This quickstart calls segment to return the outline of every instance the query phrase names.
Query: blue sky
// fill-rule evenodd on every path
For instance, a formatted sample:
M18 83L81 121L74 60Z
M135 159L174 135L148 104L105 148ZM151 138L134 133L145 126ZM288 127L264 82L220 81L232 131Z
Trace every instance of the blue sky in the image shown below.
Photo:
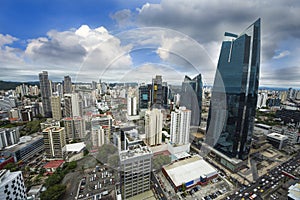
M92 0L80 1L54 0L50 1L40 0L2 0L0 10L0 70L4 73L0 76L0 80L7 80L30 81L38 79L37 74L43 70L48 70L50 78L55 81L61 81L64 75L71 75L74 81L91 81L100 78L109 81L135 80L141 82L147 82L158 73L162 74L166 81L173 83L180 83L185 75L194 76L198 73L202 73L205 82L211 84L213 80L224 31L239 33L258 18L262 17L262 44L260 86L271 86L300 87L300 57L300 24L299 20L300 6L298 1L294 0L287 1L281 0L269 1L265 0L243 1L233 0L224 5L221 0L200 1L188 0L168 0L154 1L132 0L128 1L120 0Z

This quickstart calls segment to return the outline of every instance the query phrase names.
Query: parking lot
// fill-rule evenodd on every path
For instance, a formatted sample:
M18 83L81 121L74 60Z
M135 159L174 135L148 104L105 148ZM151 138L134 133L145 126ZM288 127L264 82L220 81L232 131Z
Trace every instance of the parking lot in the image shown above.
M93 199L91 200L98 199L96 200L106 198L106 196L110 194L114 189L115 181L115 175L113 170L108 168L104 166L97 166L93 169L90 169L87 173L81 180L78 187L77 194L77 199Z

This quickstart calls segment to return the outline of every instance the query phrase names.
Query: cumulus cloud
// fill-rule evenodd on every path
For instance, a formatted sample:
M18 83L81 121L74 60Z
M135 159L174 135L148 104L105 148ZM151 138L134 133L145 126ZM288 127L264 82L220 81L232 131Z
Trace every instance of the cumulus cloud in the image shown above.
M0 48L5 45L7 44L11 44L16 41L18 40L18 39L12 36L7 34L5 35L4 35L0 33Z
M118 11L111 15L109 16L114 20L115 20L120 27L122 27L129 26L133 24L132 19L132 12L128 9L124 9L119 11Z
M163 0L159 3L147 3L138 9L137 22L140 27L162 27L172 29L183 33L193 38L207 49L211 56L214 63L217 61L223 37L223 33L227 31L239 34L247 27L258 18L262 17L262 60L262 64L267 63L274 59L282 58L289 55L289 52L293 52L295 47L288 47L287 51L277 52L282 49L282 45L287 39L299 44L300 34L300 22L298 19L298 14L300 11L300 2L295 0L287 2L278 0L272 1L263 0L247 1L240 2L236 0L225 3L219 0L214 0L206 2L189 0ZM261 65L269 68L262 71L273 71L272 65ZM264 83L266 75L262 72L261 77L261 83ZM276 84L280 77L275 77L273 83ZM287 64L286 66L292 66L300 62ZM298 84L298 79L295 79L295 84ZM174 48L169 44L164 44L167 46ZM162 56L166 57L167 53Z

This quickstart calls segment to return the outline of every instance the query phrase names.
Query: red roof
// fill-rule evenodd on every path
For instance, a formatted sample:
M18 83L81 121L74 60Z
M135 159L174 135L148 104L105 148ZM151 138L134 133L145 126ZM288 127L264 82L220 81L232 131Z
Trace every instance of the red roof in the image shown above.
M54 160L52 161L51 161L46 164L45 164L43 168L57 168L61 166L64 162L64 160Z

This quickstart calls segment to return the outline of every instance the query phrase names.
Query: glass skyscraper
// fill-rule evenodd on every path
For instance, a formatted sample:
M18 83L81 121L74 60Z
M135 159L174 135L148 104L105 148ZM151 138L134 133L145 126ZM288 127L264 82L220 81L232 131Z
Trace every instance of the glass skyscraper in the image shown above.
M250 149L253 129L256 109L257 97L259 81L260 55L260 19L249 26L244 32L239 35L225 32L225 36L231 37L231 41L223 41L213 87L209 115L207 125L206 142L222 153L231 158L236 158L244 160L248 157Z
M50 83L48 77L48 72L46 71L41 72L43 73L39 73L40 89L42 99L42 103L44 112L44 116L47 117L52 117L51 100L51 88Z
M201 74L198 74L197 76L192 79L186 75L182 84L180 99L180 106L184 106L192 112L191 125L192 126L200 126L201 120L202 100L202 92L203 86Z

